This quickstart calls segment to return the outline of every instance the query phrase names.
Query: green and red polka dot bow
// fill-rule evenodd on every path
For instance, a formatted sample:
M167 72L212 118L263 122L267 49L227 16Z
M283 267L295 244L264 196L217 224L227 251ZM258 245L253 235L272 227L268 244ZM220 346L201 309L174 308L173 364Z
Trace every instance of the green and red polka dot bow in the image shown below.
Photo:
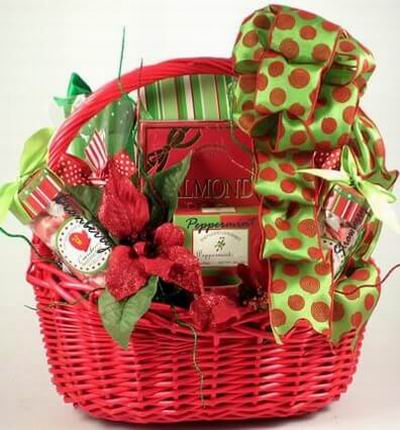
M278 342L300 322L305 322L334 341L338 341L344 334L352 330L356 333L365 325L379 297L379 273L370 257L382 225L373 215L364 228L358 249L338 280L333 275L332 253L322 246L320 226L321 206L330 188L314 175L304 173L304 169L314 169L316 159L325 158L332 160L337 155L339 161L341 148L346 145L356 160L358 176L387 189L391 189L398 172L388 172L385 167L383 142L374 124L357 105L375 65L372 54L342 28L311 13L284 6L269 6L255 12L242 23L233 54L234 69L238 76L234 94L233 113L236 124L255 139L258 168L255 190L263 197L262 222L264 236L263 257L268 261L270 270L269 289L269 309L272 328ZM365 284L374 285L364 289Z
M375 67L374 60L370 52L338 26L310 13L281 6L271 6L255 13L243 23L234 52L235 69L239 74L235 105L235 119L243 129L253 136L262 136L272 126L278 127L275 150L293 149L312 150L317 148L327 150L347 143L356 110L358 97ZM276 113L281 113L278 124L276 124Z

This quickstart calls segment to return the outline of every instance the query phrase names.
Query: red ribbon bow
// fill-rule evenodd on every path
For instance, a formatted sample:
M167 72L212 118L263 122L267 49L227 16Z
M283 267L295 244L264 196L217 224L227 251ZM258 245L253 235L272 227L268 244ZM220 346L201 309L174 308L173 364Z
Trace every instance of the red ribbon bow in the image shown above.
M69 154L64 154L60 159L59 164L55 173L66 183L71 186L88 185L104 186L108 179L111 166L121 175L129 178L137 172L135 165L126 151L121 151L110 159L108 154L107 145L104 138L104 131L100 132L95 131L88 145L85 149L85 153L86 161Z

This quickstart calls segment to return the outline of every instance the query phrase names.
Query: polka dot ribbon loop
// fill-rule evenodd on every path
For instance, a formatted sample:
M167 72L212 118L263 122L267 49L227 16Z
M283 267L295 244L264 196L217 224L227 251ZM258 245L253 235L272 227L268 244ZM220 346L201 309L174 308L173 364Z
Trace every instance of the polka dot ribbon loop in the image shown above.
M376 66L370 52L340 27L311 13L283 6L270 6L256 12L245 20L241 27L233 55L235 70L239 76L235 92L234 117L239 126L246 132L254 137L262 136L272 128L277 129L277 138L274 143L274 150L281 151L289 149L311 150L318 149L329 150L342 146L348 141L360 93L364 90L367 81Z
M329 163L321 168L337 169L340 165L342 148L348 145L355 157L359 175L387 189L391 187L397 177L397 172L388 172L385 167L383 143L375 126L357 105L375 65L372 53L340 27L311 13L281 5L272 5L257 11L243 21L234 49L233 56L234 69L238 76L233 103L234 120L240 128L255 139L258 173L254 188L263 200L261 222L264 235L263 257L268 260L270 269L269 286L269 308L272 330L278 343L301 321L307 322L315 331L337 341L343 334L365 323L378 297L376 288L369 292L360 289L359 302L340 293L348 285L358 285L359 270L342 280L333 282L331 253L322 247L319 217L323 198L320 180L306 171L314 168L319 154L328 154ZM373 263L365 263L373 249L380 230L380 222L373 216L364 233L364 240L354 256L359 268L366 265L371 285L378 280ZM348 313L342 321L335 320L334 311L339 314L338 307Z
M311 164L312 154L308 153L298 153L286 152L278 154L270 153L263 156L259 155L259 175L255 185L255 191L263 197L263 212L262 221L266 243L263 249L263 258L281 259L285 258L291 260L299 261L311 259L318 260L322 257L318 235L314 202L316 193L314 176L306 174L297 174L296 170L301 166Z
M398 176L398 171L388 171L385 166L385 149L383 141L379 131L373 121L359 108L353 124L352 132L352 136L349 142L349 146L354 154L358 172L363 178L367 178L370 181L387 189L391 189Z

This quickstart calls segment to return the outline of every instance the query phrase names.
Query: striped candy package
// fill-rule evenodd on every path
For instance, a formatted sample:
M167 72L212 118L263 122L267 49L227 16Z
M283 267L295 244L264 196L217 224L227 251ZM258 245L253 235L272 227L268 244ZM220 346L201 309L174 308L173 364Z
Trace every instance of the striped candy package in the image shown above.
M42 169L42 170L34 174L25 184L23 188L19 193L19 198L25 210L29 215L33 219L48 208L52 201L62 190L62 183L56 176L46 169Z
M141 111L143 118L145 113L146 117L154 120L167 121L177 120L186 121L217 121L230 120L232 116L231 104L229 90L234 80L229 76L219 75L185 75L179 77L160 80L153 84L142 87L139 91L138 97Z
M338 278L349 260L360 244L364 234L366 224L370 217L371 213L367 203L364 197L352 188L336 184L331 189L324 203L322 214L323 218L322 227L322 245L327 249L331 250L332 254L332 269L334 278Z
M371 214L367 203L364 197L353 189L349 187L344 187L336 184L332 189L327 198L325 205L325 210L336 216L345 223L355 228L363 225Z

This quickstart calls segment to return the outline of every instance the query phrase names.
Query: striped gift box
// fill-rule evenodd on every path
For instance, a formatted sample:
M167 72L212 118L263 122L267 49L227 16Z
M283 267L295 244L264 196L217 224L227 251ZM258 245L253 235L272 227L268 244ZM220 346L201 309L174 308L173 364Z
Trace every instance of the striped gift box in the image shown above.
M344 187L340 185L335 185L330 192L325 203L324 209L329 211L356 228L363 225L369 216L370 210L364 197L356 191L349 187Z
M32 219L32 220L40 214L48 209L51 203L62 190L62 182L51 172L47 169L42 169L33 175L24 185L19 194L20 201L24 208Z
M191 75L157 81L156 83L140 88L138 96L141 107L155 120L229 120L231 117L229 94L229 87L232 82L233 78L228 76L216 75Z

